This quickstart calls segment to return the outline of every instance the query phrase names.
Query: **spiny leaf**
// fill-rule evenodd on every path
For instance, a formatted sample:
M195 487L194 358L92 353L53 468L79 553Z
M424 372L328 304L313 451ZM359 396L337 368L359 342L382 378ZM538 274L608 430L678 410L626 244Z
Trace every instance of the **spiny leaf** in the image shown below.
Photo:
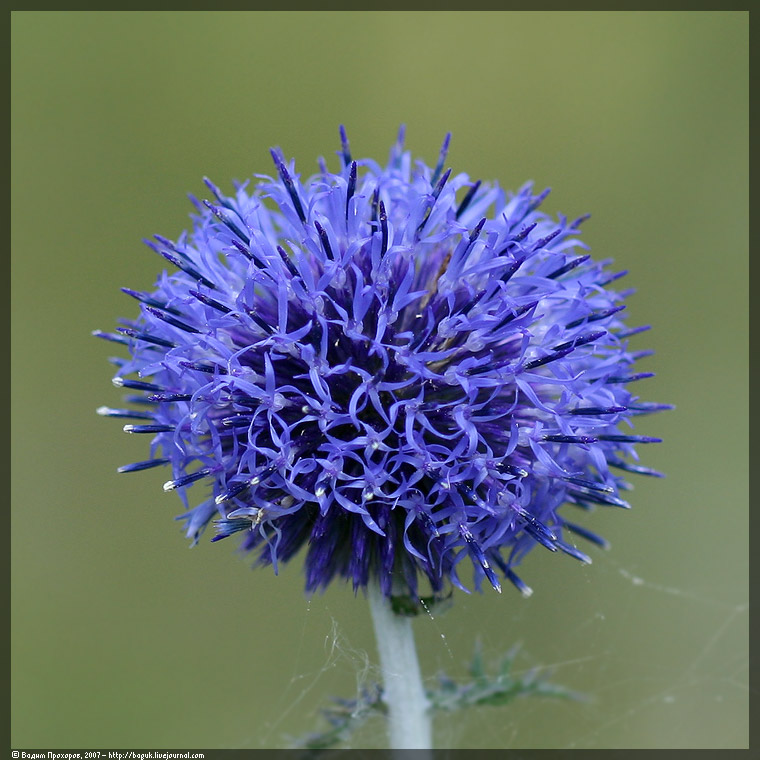
M513 647L497 663L494 675L489 675L486 669L479 641L468 668L472 681L460 685L444 672L437 675L437 686L426 690L431 712L451 712L475 706L501 707L519 697L530 696L577 700L584 699L583 695L548 681L549 673L543 673L536 667L518 675L512 674L512 668L519 650L518 646ZM298 742L297 747L314 750L333 748L347 740L351 733L362 726L367 720L376 715L387 715L387 708L383 699L383 691L381 685L375 684L368 689L363 690L356 699L333 698L334 705L320 711L323 717L330 727L323 732L311 734Z

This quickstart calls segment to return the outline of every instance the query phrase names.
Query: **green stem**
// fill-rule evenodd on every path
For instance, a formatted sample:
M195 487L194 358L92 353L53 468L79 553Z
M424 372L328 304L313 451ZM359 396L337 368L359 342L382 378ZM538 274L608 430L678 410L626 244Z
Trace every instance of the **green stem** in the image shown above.
M424 690L415 646L411 619L394 613L388 598L384 596L377 582L371 582L368 587L368 597L375 631L383 681L383 698L388 710L388 728L391 749L432 749L432 731L428 700Z

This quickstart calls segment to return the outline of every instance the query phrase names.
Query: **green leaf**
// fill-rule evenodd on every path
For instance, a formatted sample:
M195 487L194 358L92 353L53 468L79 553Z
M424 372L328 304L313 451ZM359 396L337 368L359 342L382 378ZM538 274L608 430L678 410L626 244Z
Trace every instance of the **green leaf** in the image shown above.
M439 674L438 678L439 684L437 689L428 689L427 694L433 711L449 712L479 705L503 706L517 698L531 695L567 699L582 699L581 695L562 686L548 681L549 673L541 674L539 670L533 669L521 675L513 675L512 669L519 647L514 647L502 657L498 664L494 675L489 675L486 670L480 645L476 643L476 649L469 666L469 673L473 680L459 685L445 674Z
M357 699L332 698L334 705L321 710L322 717L331 727L320 733L313 733L295 742L295 747L312 750L330 749L347 740L351 733L363 725L367 719L375 715L387 715L387 709L382 699L382 689L376 684L370 689L363 690Z
M535 668L518 675L513 674L513 666L519 650L518 646L513 647L497 662L494 674L488 674L484 660L481 647L478 641L468 669L471 681L460 684L444 673L438 673L437 686L426 690L431 712L449 712L478 706L501 707L520 697L533 696L560 699L584 699L582 695L548 680L550 674ZM333 698L333 705L321 710L322 717L330 725L324 732L311 734L296 743L296 747L313 750L334 748L348 739L351 734L373 716L388 715L381 686L375 684L353 699ZM399 599L399 609L420 608L419 602L412 603L410 597L393 597L391 601ZM398 611L394 608L397 614L408 614Z

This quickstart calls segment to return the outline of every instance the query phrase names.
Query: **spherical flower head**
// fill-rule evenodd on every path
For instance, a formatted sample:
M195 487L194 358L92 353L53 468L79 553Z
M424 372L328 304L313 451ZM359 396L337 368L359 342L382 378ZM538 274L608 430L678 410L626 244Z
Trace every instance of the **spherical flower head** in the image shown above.
M421 577L437 595L452 585L466 589L459 562L470 560L477 589L485 578L499 591L501 577L530 593L513 568L536 544L590 563L573 542L572 534L603 546L604 540L566 518L564 505L627 507L619 492L628 486L613 470L657 475L635 463L634 445L658 440L626 432L631 417L665 408L640 402L628 386L649 375L631 369L641 354L629 352L622 311L624 296L607 287L622 275L578 252L580 220L552 219L538 209L548 191L535 196L529 183L514 194L445 169L448 135L435 168L412 162L401 133L385 168L372 160L353 160L342 128L341 170L332 174L321 161L321 171L305 182L277 149L272 151L276 176L238 185L229 197L207 179L211 200L197 201L192 230L174 242L158 235L145 243L172 265L149 293L123 289L141 303L139 319L100 337L126 344L131 358L118 361L116 384L133 391L138 410L101 408L103 415L135 418L124 430L152 436L151 459L119 468L126 472L170 464L174 475L163 488L178 491L187 509L180 517L194 542L214 520L217 540L240 533L243 549L276 568L305 548L306 590L325 588L335 576L349 579L356 590L377 579L384 593L417 595ZM204 492L199 504L189 507L190 490Z

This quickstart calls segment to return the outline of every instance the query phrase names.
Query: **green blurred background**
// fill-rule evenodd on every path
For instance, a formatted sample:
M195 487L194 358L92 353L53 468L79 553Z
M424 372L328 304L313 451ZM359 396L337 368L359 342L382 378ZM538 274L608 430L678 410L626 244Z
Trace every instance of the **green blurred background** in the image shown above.
M663 436L666 443L641 450L644 463L669 473L664 481L637 479L632 512L599 510L584 523L612 540L611 552L596 551L591 568L536 549L521 573L536 594L459 595L452 611L415 623L424 671L462 677L476 637L490 660L521 640L520 669L551 665L555 680L592 697L587 703L523 701L506 708L474 711L437 723L440 747L603 748L743 747L747 745L747 578L748 12L212 12L14 12L12 19L13 698L12 746L20 748L276 748L319 726L318 708L329 695L353 696L358 686L373 679L375 654L366 602L341 585L307 601L299 564L253 573L227 542L190 549L172 518L182 509L176 495L162 493L163 471L117 476L116 466L145 457L147 440L121 435L119 422L96 417L96 406L120 404L106 357L117 349L89 335L138 310L118 287L150 288L162 264L139 240L155 232L174 237L187 225L187 191L202 195L204 174L229 191L231 179L272 172L267 148L279 144L307 176L321 154L336 168L337 124L346 124L354 155L384 159L402 121L413 153L434 164L444 132L453 131L449 166L514 189L528 179L554 187L545 209L570 215L593 212L583 232L595 255L630 270L630 323L656 326L634 345L658 351L645 365L658 373L639 387L647 400L674 402L678 410L644 420L636 432ZM353 739L354 746L384 746L382 726L372 723Z

